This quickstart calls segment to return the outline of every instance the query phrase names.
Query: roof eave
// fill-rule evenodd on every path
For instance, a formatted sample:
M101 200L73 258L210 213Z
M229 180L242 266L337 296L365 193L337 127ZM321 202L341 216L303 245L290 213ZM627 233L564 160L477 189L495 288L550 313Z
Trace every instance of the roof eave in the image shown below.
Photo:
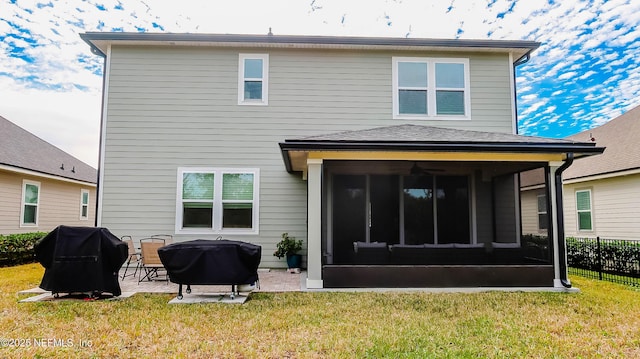
M285 140L287 141L279 143L287 172L293 172L289 151L306 151L310 152L319 151L409 151L432 152L466 152L489 153L547 153L554 154L571 153L577 158L604 153L604 148L591 143L552 144L546 143L461 143L446 142L438 143L394 142L335 142L325 141L321 142L309 141Z
M312 36L288 35L255 35L221 34L165 33L129 33L107 32L86 32L79 36L91 46L94 53L104 56L110 44L135 45L202 46L239 47L309 48L389 50L432 50L502 52L511 52L515 54L514 58L518 59L536 49L540 46L540 42L519 40L436 39L411 38L373 37Z

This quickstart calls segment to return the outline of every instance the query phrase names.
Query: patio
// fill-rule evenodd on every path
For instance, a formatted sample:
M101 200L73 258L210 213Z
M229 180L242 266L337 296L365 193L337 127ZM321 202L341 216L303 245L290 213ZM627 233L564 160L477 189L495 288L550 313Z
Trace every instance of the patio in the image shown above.
M256 292L284 292L301 291L301 277L306 278L305 273L290 273L284 269L259 269L259 287L254 290ZM123 268L120 274L120 285L123 293L178 293L178 284L165 281L164 273L160 271L160 280L144 280L138 283L138 276L128 275L133 272L129 270L125 279L122 279ZM225 293L230 292L232 286L226 285L194 285L191 292L195 294L210 293Z

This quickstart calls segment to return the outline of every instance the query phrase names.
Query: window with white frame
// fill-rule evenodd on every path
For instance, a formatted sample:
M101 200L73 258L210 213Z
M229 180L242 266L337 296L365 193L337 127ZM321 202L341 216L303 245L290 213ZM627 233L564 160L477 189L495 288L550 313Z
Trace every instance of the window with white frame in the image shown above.
M542 231L543 230L547 230L548 228L548 223L547 206L546 195L542 194L544 195L538 195L537 198L537 202L538 224L538 229Z
M87 220L89 217L89 191L81 188L80 214L80 219L83 220Z
M578 231L592 231L593 229L592 207L591 198L591 190L580 190L576 192L576 201L577 217Z
M239 61L238 99L238 104L245 105L268 105L268 80L269 58L268 54L239 54Z
M21 222L21 226L37 226L38 222L39 202L40 187L40 183L31 181L24 180L23 184L22 203L20 217Z
M258 213L259 169L192 168L178 168L178 185L176 219L176 232L191 233L225 233L258 234Z
M470 113L469 68L469 59L439 58L393 57L393 108L394 118L404 119L437 117L458 118L468 118Z

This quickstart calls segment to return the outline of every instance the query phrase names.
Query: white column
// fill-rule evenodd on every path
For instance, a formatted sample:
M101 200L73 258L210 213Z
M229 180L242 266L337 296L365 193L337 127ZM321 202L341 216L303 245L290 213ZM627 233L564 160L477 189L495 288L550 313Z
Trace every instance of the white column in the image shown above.
M551 243L553 247L553 256L554 278L554 287L559 288L564 288L561 282L560 269L560 260L565 260L567 258L561 259L559 255L559 250L558 225L558 210L556 205L557 199L556 193L555 174L558 168L563 163L549 162L549 177L547 180L549 187L550 198L549 199L551 206L550 205L551 210L550 223L552 230L553 242Z
M307 204L308 220L307 247L308 251L307 256L307 288L323 288L322 271L322 253L321 238L322 218L321 214L322 208L322 193L321 189L322 163L322 159L307 159L307 165L308 169L307 174L308 198Z

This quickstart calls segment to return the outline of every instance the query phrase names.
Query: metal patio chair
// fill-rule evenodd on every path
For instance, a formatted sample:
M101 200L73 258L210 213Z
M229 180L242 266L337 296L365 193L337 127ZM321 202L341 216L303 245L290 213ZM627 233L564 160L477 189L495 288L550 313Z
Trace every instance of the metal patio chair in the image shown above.
M165 246L165 240L157 238L146 238L140 240L141 248L141 265L140 276L138 283L146 279L150 281L155 278L159 278L159 271L164 270L164 266L161 261L158 255L158 249ZM164 280L168 281L168 277Z
M132 237L127 235L121 237L121 240L126 243L127 243L128 247L128 257L125 269L123 274L121 278L124 279L127 277L127 272L132 262L135 262L135 268L134 273L128 275L135 277L138 271L140 264L141 254L139 250L135 248Z

